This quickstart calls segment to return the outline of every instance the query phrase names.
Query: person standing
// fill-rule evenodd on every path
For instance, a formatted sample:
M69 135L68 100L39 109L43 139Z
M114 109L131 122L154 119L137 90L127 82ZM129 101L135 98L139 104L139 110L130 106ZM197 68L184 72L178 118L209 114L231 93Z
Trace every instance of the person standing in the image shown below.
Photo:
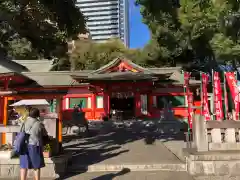
M24 132L29 135L29 137L26 149L20 156L20 167L21 171L20 172L21 180L26 180L27 178L27 174L29 169L33 169L34 170L34 174L35 180L40 180L40 169L44 167L45 167L45 165L43 153L43 137L48 135L47 134L46 129L42 123L39 119L40 115L40 111L36 108L32 108L29 113L29 116L23 124L22 124Z

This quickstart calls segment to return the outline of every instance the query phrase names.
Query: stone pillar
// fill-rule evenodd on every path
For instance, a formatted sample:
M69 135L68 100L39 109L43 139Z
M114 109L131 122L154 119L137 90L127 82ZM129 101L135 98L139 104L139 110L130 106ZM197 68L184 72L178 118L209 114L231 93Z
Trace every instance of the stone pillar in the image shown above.
M225 137L225 141L229 143L236 143L236 136L235 135L236 133L234 128L228 128L227 130L226 128Z
M14 145L13 144L17 133L13 132L10 133L6 133L6 137L5 135L6 140L6 144Z
M211 130L212 142L215 143L222 143L221 134L221 129L217 128L219 129L215 128L217 129L213 129Z
M197 149L197 151L208 151L208 143L207 132L205 118L203 116L196 114L195 114L192 127L193 137L194 142Z

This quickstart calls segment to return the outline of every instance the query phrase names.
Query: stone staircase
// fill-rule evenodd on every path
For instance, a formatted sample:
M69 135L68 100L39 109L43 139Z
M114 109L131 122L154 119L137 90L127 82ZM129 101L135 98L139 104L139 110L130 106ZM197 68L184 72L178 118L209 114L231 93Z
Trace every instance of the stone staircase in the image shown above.
M76 173L77 172L117 172L122 170L123 169L129 169L129 170L134 172L139 171L168 171L181 172L185 172L187 171L186 166L186 164L180 163L179 164L175 163L170 164L166 164L162 163L164 164L104 164L86 165L79 165L69 166L68 172Z

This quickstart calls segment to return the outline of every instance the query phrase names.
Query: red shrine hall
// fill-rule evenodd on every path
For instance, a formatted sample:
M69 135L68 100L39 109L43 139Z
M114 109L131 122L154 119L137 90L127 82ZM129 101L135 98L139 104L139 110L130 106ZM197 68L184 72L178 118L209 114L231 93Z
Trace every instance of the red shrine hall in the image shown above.
M155 68L144 68L124 58L117 58L104 66L96 70L68 71L50 71L53 66L52 61L46 60L0 60L0 89L1 87L0 98L1 107L0 116L0 126L10 126L9 106L14 101L18 101L24 99L44 99L50 102L51 109L55 109L58 117L58 141L62 142L62 121L71 120L74 106L78 105L85 114L86 119L91 120L101 120L104 118L109 118L113 120L129 120L137 118L143 119L148 118L160 118L161 113L166 110L171 114L178 119L186 119L188 115L187 106L187 100L184 90L184 78L181 72L181 67ZM189 82L192 92L199 88L201 82L191 79ZM3 145L7 140L6 133L0 133ZM194 102L195 105L200 102Z
M175 117L186 119L187 115L187 103L183 85L184 83L184 78L180 67L152 68L145 68L138 65L125 58L117 58L104 66L96 70L68 71L50 71L53 65L51 61L43 60L32 60L0 61L0 79L1 95L0 100L2 111L0 111L1 123L7 125L7 108L10 100L33 99L43 99L52 100L56 99L60 107L62 120L68 120L72 118L72 113L74 105L79 105L85 113L86 119L91 120L99 120L105 117L114 119L116 116L122 120L127 120L137 118L159 118L163 109L169 109ZM199 88L200 81L190 79L190 86L192 90ZM40 73L38 68L41 67Z
M71 119L71 112L74 105L79 105L85 113L88 120L99 120L105 117L121 120L130 120L136 118L159 118L162 110L167 107L172 110L174 116L182 119L187 117L187 104L183 86L183 75L181 72L181 67L159 68L144 68L126 59L118 58L97 70L86 73L81 72L79 73L72 73L72 78L81 84L86 84L86 86L78 89L74 88L69 90L67 95L64 96L63 104L64 110L64 119ZM192 89L199 88L200 82L195 80L190 80L190 85Z

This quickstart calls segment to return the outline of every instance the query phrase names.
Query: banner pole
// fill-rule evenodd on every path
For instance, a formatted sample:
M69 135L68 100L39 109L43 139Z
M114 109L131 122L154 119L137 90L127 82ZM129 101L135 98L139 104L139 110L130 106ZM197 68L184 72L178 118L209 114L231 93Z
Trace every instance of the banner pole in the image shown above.
M187 87L187 84L185 84L185 72L183 71L184 86L184 93L185 97L184 100L186 108L188 113L186 114L188 114L187 118L188 130L188 137L189 139L191 134L190 131L190 125L189 122L190 124L189 119L189 105L187 104L189 104L187 100L188 98L187 89L186 85Z
M200 88L201 93L200 91L201 95L201 117L203 114L203 89L202 85L203 87L202 80L202 72L200 72L200 79L201 83Z
M225 78L226 74L224 71L223 84L224 82L223 86L224 84L224 101L225 109L224 107L225 111L225 117L227 121L228 118L228 97L226 83L226 76Z
M212 68L212 99L213 103L212 101L213 105L213 113L212 111L213 116L213 120L216 120L215 115L215 98L214 85L214 71Z
M237 71L235 71L234 74L235 74L236 82L237 93L238 99L238 110L237 113L238 111L237 117L238 115L238 119L236 120L239 120L239 95L238 84L237 75Z

